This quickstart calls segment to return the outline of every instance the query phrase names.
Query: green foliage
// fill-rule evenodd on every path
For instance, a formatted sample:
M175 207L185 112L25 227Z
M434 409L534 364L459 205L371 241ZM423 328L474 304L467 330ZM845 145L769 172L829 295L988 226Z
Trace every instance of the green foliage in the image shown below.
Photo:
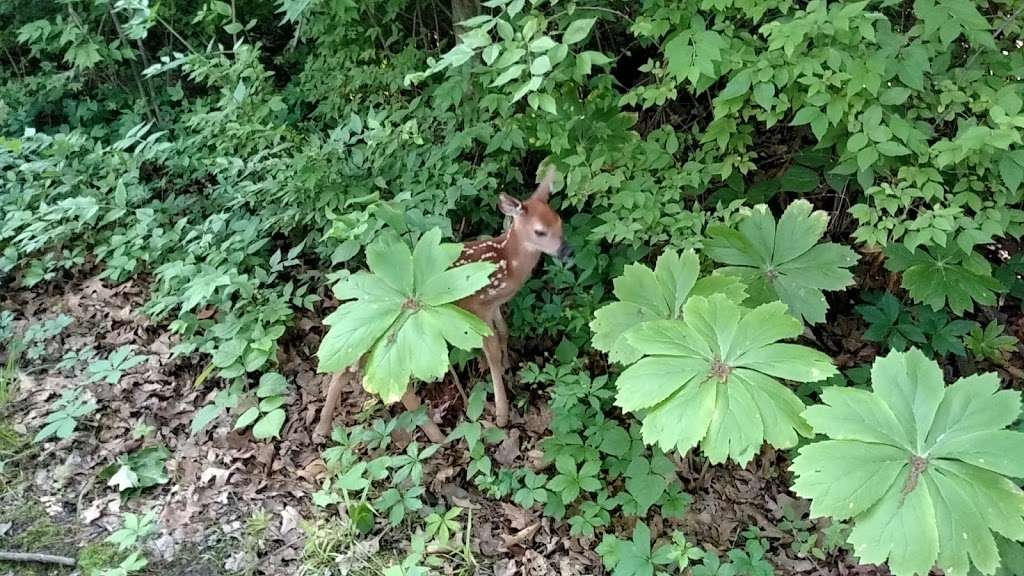
M826 355L809 348L777 341L798 336L803 331L802 322L787 314L785 304L777 302L750 309L739 306L723 295L690 298L683 306L683 320L649 321L630 334L629 343L646 356L625 370L617 381L616 404L627 411L642 413L644 441L666 450L675 449L683 453L699 443L711 462L718 463L730 458L742 465L749 461L765 441L776 447L795 447L799 435L808 435L810 431L799 415L804 406L794 393L779 382L779 378L800 382L820 381L837 372Z
M110 384L117 384L125 372L146 361L148 357L141 355L133 354L134 345L122 345L115 350L105 359L93 361L86 370L89 375L88 382L104 381Z
M831 439L804 446L791 466L796 476L794 491L812 501L811 514L854 522L849 541L863 563L887 563L896 576L927 574L935 564L952 576L967 574L971 564L987 575L999 568L1000 560L993 532L1018 540L1024 538L1024 493L1008 478L1024 476L1024 433L1003 430L1020 415L1021 399L1018 391L999 390L998 376L991 373L966 377L945 388L940 367L914 348L907 352L894 352L876 361L872 369L872 391L833 387L822 392L823 405L809 407L804 415L815 431Z
M365 389L381 396L385 402L396 402L404 393L411 378L432 381L442 377L449 368L448 344L467 350L480 347L488 329L478 318L454 305L456 301L472 294L485 285L496 266L484 261L450 268L461 252L460 244L441 244L441 231L435 228L423 236L412 251L401 241L380 241L367 249L367 261L373 273L356 273L341 282L335 290L340 300L351 300L325 319L324 323L331 327L320 346L318 369L322 372L335 372L347 369L368 353L363 379Z
M240 381L236 381L229 388L218 391L215 395L213 403L204 406L197 410L190 425L190 430L193 434L197 433L203 429L226 410L237 406L242 390L242 385Z
M902 274L902 284L915 301L929 306L936 311L948 306L957 316L973 309L976 303L985 306L993 306L996 302L996 293L1004 291L1004 287L992 277L990 264L977 252L964 253L958 246L950 244L944 248L940 247L932 250L921 248L911 251L901 245L892 245L887 250L886 268Z
M866 295L869 303L859 305L855 308L870 325L862 337L866 340L882 343L895 350L903 351L914 344L931 356L945 356L951 353L963 357L966 353L964 346L966 334L978 327L977 322L960 319L951 319L947 313L941 310L937 311L924 306L905 307L896 297L888 293Z
M121 552L135 547L158 530L157 514L151 510L140 516L130 512L125 514L122 527L108 536L106 541L117 545Z
M33 323L27 327L21 339L25 357L29 360L38 360L46 354L46 346L48 342L63 332L74 320L69 316L64 314L60 314L55 317L40 323Z
M462 240L500 230L495 193L520 191L535 161L548 158L562 174L555 200L579 257L572 265L545 264L509 307L513 339L535 350L557 350L557 361L521 371L527 384L552 385L552 434L541 445L549 461L570 458L575 474L596 462L601 488L565 503L542 476L496 468L486 450L501 438L473 416L456 429L470 452L471 479L487 493L543 505L546 515L568 519L574 534L601 536L611 517L679 513L687 504L678 480L667 475L662 452L643 443L659 410L680 427L702 421L667 405L699 386L681 381L685 371L650 376L670 397L637 410L644 427L617 418L611 403L626 380L581 368L592 328L593 345L629 370L658 355L633 344L636 334L666 321L697 329L685 306L724 292L739 311L779 299L809 324L827 317L823 292L847 286L853 253L825 242L825 232L884 250L918 307L877 305L869 332L898 350L913 344L937 355L972 353L996 360L1010 346L1005 337L966 323L1011 314L1024 291L1015 240L1024 234L1021 77L1020 18L1014 3L922 0L910 3L561 2L489 0L466 23L452 23L447 9L403 0L331 3L288 0L272 3L86 3L45 1L0 5L0 40L6 45L0 85L0 284L26 288L71 281L86 265L107 285L131 281L148 291L142 312L174 332L176 356L203 356L210 362L195 383L207 401L191 424L196 433L242 401L249 376L277 371L278 344L336 283L353 287L367 277L403 282L417 276L394 274L409 265L381 246L393 230L407 242L433 234ZM414 495L413 477L424 452L390 454L389 432L413 424L422 412L400 423L377 419L327 450L328 478L315 500L359 515L360 530L379 513L407 525L423 519ZM446 371L450 338L398 338L420 322L396 320L362 350L396 339L369 386L394 400L413 378ZM768 400L742 411L741 443L723 450L733 458L766 440L789 446L804 427L788 391L776 383ZM750 542L727 561L708 554L692 566L695 576L748 574L762 567ZM48 359L61 317L23 333L25 359ZM332 319L331 341L343 351L338 326L370 323L369 294ZM421 574L434 570L424 537L392 574ZM89 402L69 402L46 425L70 435ZM703 278L692 248L722 262L722 249L746 260ZM268 414L266 436L277 435L283 410L276 392L251 423ZM788 359L756 373L787 381L800 359ZM770 279L764 273L787 267L788 249L807 268ZM60 350L62 370L92 361L87 354ZM799 382L798 395L810 402L818 396L819 382ZM855 387L862 383L855 368L828 381ZM779 236L788 213L792 218L798 243ZM479 344L480 325L461 334L468 349ZM704 336L730 330L732 323L716 320ZM742 390L736 369L721 388ZM374 274L349 274L368 265Z
M740 277L750 290L752 303L757 304L780 300L786 304L793 315L809 323L824 322L828 306L822 290L842 290L853 283L853 274L847 269L856 263L857 255L847 247L832 243L818 243L826 229L829 219L825 211L813 211L810 202L799 200L789 204L777 223L766 205L757 205L734 229L722 226L710 227L707 252L714 260L725 265L719 272Z
M286 395L288 386L287 381L280 373L272 372L261 376L258 387L255 394L259 404L251 407L241 414L235 424L235 430L251 426L253 437L258 440L279 437L286 417L285 411L282 407L287 400ZM216 399L213 406L218 405Z
M427 537L435 540L442 545L446 545L450 540L452 535L459 532L461 528L461 524L458 518L463 510L460 507L456 506L446 511L442 510L438 512L434 512L427 516L425 523L425 532Z
M673 564L672 546L665 544L652 549L651 531L646 524L639 522L635 525L631 540L622 540L610 534L606 535L596 549L601 557L606 568L610 570L613 576L653 576L660 566L667 566Z
M1016 349L1018 342L1017 338L1004 333L1005 328L994 320L983 328L979 325L975 324L965 338L965 343L967 347L974 356L999 362L1005 361L1006 354Z
M715 276L698 279L700 268L699 259L693 251L686 251L682 255L670 250L659 256L654 271L641 264L632 264L625 267L622 274L613 281L613 293L619 300L606 305L595 312L591 327L594 347L608 353L610 360L624 364L635 362L643 353L630 345L628 335L639 329L646 322L657 320L679 319L684 303L692 296L709 296L715 293L724 293L737 302L742 302L746 297L745 288L741 283L730 278Z
M60 399L53 405L54 409L47 417L44 425L33 438L33 442L41 442L51 437L62 439L70 438L74 432L81 418L94 412L97 408L97 404L92 400L90 394L82 388L72 388L62 392Z
M576 463L570 455L562 455L555 460L555 466L558 473L547 484L547 489L561 498L563 504L571 503L577 499L583 491L596 492L601 488L601 483L597 477L600 466L599 461L587 460L577 467Z
M140 449L132 453L119 457L117 462L106 467L100 471L99 477L106 481L108 485L114 487L126 497L132 497L141 493L144 489L154 486L165 484L170 480L166 470L166 462L172 453L164 444Z

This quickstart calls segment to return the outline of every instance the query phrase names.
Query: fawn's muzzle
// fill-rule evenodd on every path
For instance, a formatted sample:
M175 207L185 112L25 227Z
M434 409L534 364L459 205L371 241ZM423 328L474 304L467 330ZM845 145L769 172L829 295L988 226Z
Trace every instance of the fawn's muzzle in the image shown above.
M571 246L567 243L563 242L559 248L556 254L556 258L563 262L569 261L573 255L573 251Z

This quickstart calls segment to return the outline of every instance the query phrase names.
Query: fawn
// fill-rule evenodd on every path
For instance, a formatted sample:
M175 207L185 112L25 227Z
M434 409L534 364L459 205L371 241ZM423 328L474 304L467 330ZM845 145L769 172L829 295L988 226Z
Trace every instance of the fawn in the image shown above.
M530 197L523 201L503 193L499 196L499 210L512 219L511 226L502 235L492 239L482 239L464 243L462 252L455 265L481 261L493 262L497 267L490 277L490 282L479 291L456 304L475 315L490 326L492 334L484 339L483 352L493 380L496 425L506 427L509 417L509 404L503 380L503 371L509 366L508 347L508 329L500 310L501 306L511 300L529 278L543 253L554 256L563 261L567 261L573 252L563 237L561 218L548 204L555 172L550 168L544 178ZM341 391L348 379L358 377L362 360L345 371L332 375L327 395L314 436L324 439L329 433L336 403ZM411 385L401 400L406 410L415 410L422 404ZM421 427L432 442L439 443L444 442L444 436L436 425L429 421Z

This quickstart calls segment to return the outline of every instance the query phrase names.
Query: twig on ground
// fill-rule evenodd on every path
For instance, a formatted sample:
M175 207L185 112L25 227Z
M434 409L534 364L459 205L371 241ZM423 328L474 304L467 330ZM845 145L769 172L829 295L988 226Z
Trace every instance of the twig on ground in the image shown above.
M67 557L40 553L33 553L11 552L0 551L0 561L23 562L30 562L56 564L74 567L77 563L75 559Z

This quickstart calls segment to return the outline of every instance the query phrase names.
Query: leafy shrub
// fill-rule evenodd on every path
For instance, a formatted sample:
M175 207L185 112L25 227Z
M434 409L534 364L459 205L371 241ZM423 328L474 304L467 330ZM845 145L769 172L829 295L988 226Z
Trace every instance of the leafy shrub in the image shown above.
M837 520L853 519L853 527L849 540L862 563L887 563L896 576L928 573L936 565L952 576L967 574L972 565L985 574L993 574L1001 563L994 533L1016 540L1024 539L1024 492L1006 477L1024 477L1024 433L1003 430L1018 418L1021 408L1020 392L999 389L999 378L993 373L965 377L945 388L941 368L914 348L906 352L893 352L873 363L871 391L832 387L821 394L825 405L809 407L804 415L815 431L831 438L803 447L791 466L796 476L793 488L799 495L811 499L812 516L829 516Z

